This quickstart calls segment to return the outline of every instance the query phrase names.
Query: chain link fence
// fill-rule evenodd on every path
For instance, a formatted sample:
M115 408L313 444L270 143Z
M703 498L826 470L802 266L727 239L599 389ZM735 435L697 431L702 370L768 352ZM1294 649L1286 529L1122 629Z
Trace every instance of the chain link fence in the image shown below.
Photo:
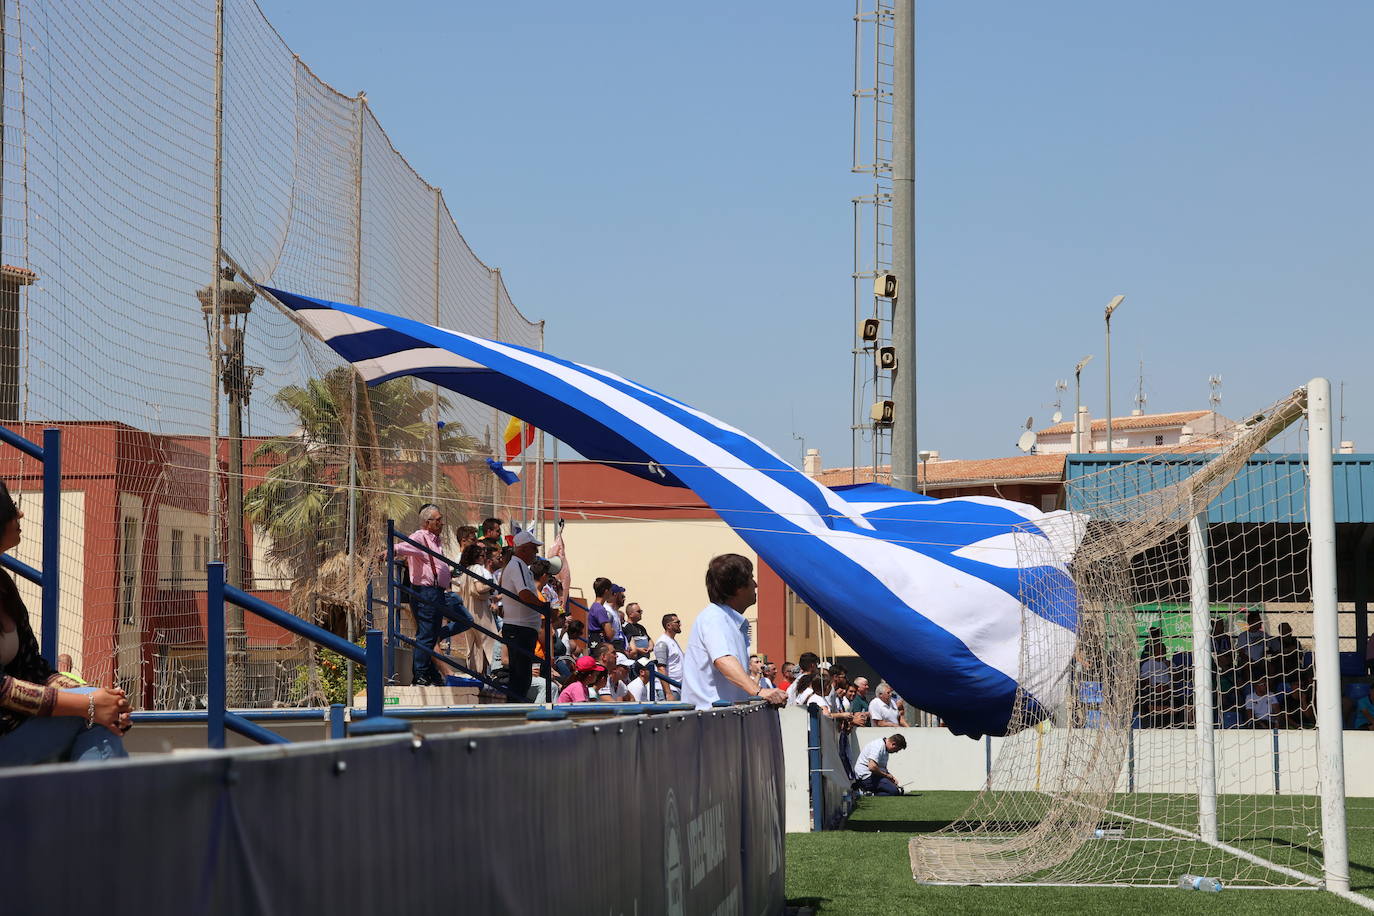
M0 421L36 439L43 425L64 428L60 650L91 683L124 686L143 707L192 708L205 696L205 562L224 557L232 581L346 636L366 625L366 582L377 574L386 518L411 526L420 503L438 501L452 527L494 515L529 518L494 487L482 459L496 453L506 416L407 378L364 389L334 354L304 334L252 284L365 306L528 347L542 348L543 328L514 306L501 274L471 251L438 189L418 175L390 140L364 98L343 95L312 74L251 0L117 0L96 4L3 0L3 173L0 200ZM277 629L248 620L239 655L231 702L264 705L318 702L323 697L316 654ZM19 558L38 566L42 468L6 449L0 470L27 515ZM37 593L24 583L25 599L36 608Z

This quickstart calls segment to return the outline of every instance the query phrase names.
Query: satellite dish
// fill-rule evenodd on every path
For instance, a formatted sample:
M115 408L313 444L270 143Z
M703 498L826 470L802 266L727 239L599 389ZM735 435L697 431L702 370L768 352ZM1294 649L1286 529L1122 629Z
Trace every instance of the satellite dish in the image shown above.
M1029 431L1033 426L1034 423L1033 416L1028 416L1025 421L1024 428Z
M1063 420L1063 416L1061 411L1055 411L1052 416L1052 422L1057 424Z
M1036 443L1036 436L1031 430L1026 429L1017 440L1017 448L1023 452L1030 452L1034 447Z

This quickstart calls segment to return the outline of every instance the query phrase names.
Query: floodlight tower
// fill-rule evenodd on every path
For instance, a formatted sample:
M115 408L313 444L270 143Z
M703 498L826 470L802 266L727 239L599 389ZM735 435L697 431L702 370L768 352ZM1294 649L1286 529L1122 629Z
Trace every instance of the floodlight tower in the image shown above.
M900 283L899 296L893 300L893 345L897 353L897 368L894 373L893 396L895 407L892 448L892 475L895 485L909 489L915 479L918 456L917 437L917 356L916 349L914 191L915 175L914 127L915 49L914 0L896 0L894 7L894 85L892 176L893 208L893 269Z

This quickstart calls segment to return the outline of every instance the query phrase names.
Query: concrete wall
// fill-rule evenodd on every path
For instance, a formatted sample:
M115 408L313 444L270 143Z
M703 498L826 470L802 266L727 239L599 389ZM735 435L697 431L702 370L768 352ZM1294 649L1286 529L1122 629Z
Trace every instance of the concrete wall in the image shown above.
M898 732L907 738L907 749L890 757L889 770L910 791L978 791L986 785L991 771L996 789L1033 789L1036 732L1028 732L1008 739L992 738L973 740L936 728L861 728L856 731L857 746ZM1278 730L1278 754L1274 752L1274 731L1225 730L1217 733L1217 764L1218 792L1225 794L1268 794L1274 792L1274 769L1278 766L1279 794L1314 794L1318 792L1315 730ZM1195 792L1196 736L1191 729L1140 730L1135 733L1134 775L1136 792ZM785 752L786 828L790 833L810 831L806 715L800 708L788 708L780 714ZM1345 731L1344 738L1346 793L1349 798L1374 798L1374 732ZM1040 737L1044 774L1051 773L1056 732ZM1123 762L1116 791L1127 792L1132 775ZM998 755L1005 750L1021 758L999 762ZM1048 782L1041 783L1041 790L1054 789Z
M60 589L58 651L73 656L75 670L81 671L83 663L83 638L85 623L85 582L86 564L83 549L86 527L85 509L86 505L85 493L81 491L62 492L61 505ZM22 540L14 554L18 559L41 571L43 500L42 492L25 491L17 494L24 517L21 522ZM41 589L16 575L19 591L29 611L31 624L41 644Z

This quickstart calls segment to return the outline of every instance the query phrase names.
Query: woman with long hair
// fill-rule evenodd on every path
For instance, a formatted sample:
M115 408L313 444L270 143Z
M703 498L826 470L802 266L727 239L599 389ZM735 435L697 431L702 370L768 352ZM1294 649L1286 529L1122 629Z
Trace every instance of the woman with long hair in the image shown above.
M130 726L130 704L123 690L91 687L57 672L41 654L30 623L28 612L12 577L0 568L0 766L13 766L69 760L89 761L128 756L121 738ZM15 548L21 541L20 521L23 517L4 483L0 481L0 552Z

